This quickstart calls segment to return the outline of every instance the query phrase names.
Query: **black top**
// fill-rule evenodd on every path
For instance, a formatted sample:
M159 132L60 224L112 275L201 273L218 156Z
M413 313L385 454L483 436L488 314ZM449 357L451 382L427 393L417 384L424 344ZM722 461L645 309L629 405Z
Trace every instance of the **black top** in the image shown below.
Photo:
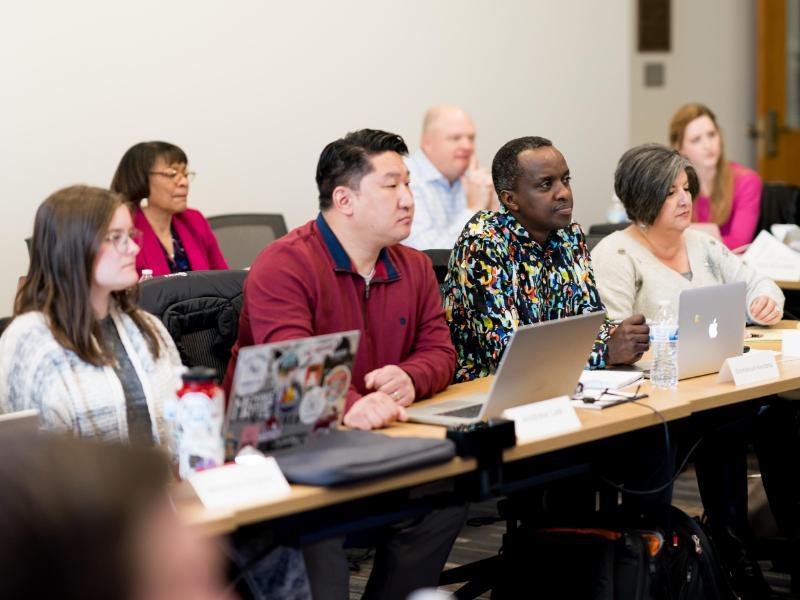
M171 257L162 244L162 248L169 268L172 273L191 271L191 267L184 247L180 238L175 230L173 225L170 226L174 253Z
M116 359L113 367L121 383L126 400L126 413L130 443L135 444L151 445L154 443L151 420L146 399L141 382L123 345L113 320L110 315L99 322L105 347Z

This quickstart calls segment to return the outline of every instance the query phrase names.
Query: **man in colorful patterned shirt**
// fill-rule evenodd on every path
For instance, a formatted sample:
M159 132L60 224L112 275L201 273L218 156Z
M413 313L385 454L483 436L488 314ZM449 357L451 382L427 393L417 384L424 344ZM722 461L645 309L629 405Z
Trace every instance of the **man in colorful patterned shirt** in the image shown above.
M454 381L460 382L486 376L494 372L512 332L520 325L605 310L595 285L589 253L581 226L571 221L573 201L568 166L563 156L548 140L538 137L525 137L510 141L500 149L493 160L492 175L501 205L499 211L481 211L468 222L456 243L443 287L445 311L459 359ZM616 325L607 320L600 331L588 360L590 368L602 368L607 365L634 363L647 350L649 330L642 315L635 315Z

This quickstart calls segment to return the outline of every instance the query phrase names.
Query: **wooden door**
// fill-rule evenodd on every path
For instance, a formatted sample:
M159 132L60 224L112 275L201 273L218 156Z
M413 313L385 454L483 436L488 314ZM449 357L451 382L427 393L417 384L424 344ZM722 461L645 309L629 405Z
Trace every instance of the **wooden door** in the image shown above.
M800 0L758 0L757 21L757 97L756 105L757 123L756 130L758 141L757 146L758 168L763 179L769 181L782 181L800 186Z

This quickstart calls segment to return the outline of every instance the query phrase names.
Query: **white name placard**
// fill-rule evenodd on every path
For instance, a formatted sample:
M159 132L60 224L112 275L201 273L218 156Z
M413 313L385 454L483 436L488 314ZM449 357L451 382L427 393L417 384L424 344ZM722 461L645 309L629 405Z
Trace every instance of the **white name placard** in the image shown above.
M568 395L554 398L511 408L504 411L502 416L515 422L516 439L521 442L543 437L554 435L579 428L581 424L576 412L572 406Z
M753 352L739 356L726 359L720 371L717 382L721 383L733 380L735 385L743 385L778 378L780 375L774 354L766 352Z
M241 464L231 464L190 474L188 479L204 506L211 509L232 508L261 503L287 496L290 492L290 486L273 457L265 457L263 460Z
M782 352L784 356L800 356L800 330L791 330L787 329L782 332Z

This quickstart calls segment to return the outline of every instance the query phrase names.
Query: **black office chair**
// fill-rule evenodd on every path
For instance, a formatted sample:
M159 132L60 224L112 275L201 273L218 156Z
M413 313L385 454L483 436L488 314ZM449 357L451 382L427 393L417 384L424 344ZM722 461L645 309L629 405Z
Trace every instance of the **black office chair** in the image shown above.
M622 230L626 228L630 225L630 222L626 221L619 223L603 223L591 225L588 232L589 234L608 235L616 231Z
M764 230L769 231L772 224L785 223L797 224L800 213L800 188L788 184L777 182L765 182L762 188L758 231Z
M585 235L586 243L590 253L605 236L606 238L606 234L589 233Z
M2 317L4 318L0 318L0 336L2 336L2 334L10 324L13 319L13 317Z
M433 264L433 268L437 281L440 285L443 283L447 273L448 265L451 254L451 249L428 249L423 251L431 260Z
M239 315L243 304L242 286L248 272L239 270L223 271L198 271L153 278L141 284L139 306L159 318L164 324L179 350L182 362L187 366L207 366L216 369L221 379L224 375L230 356L231 349L237 338Z
M248 214L232 214L212 216L207 219L228 264L231 269L243 269L250 266L253 261L266 245L288 233L284 217L280 214L250 213Z

